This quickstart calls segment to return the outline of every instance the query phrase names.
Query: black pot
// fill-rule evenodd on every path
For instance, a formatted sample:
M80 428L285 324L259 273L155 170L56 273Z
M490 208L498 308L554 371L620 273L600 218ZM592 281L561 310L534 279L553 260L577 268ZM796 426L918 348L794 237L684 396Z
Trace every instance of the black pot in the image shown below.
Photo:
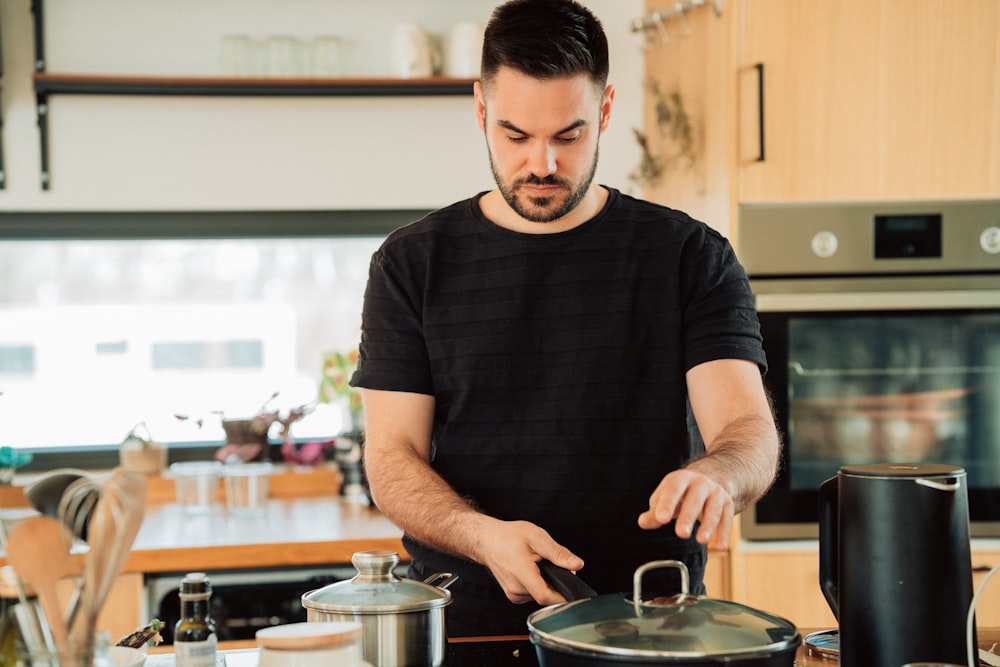
M535 611L528 619L530 639L535 646L540 667L648 667L652 665L684 665L690 667L792 667L801 638L795 626L785 619L729 601L689 595L687 568L682 562L670 560L647 563L635 571L633 592L589 597L589 588L570 573L547 563L542 564L542 574L556 590L572 601ZM647 571L664 567L675 567L681 570L681 593L673 596L643 599L642 578Z

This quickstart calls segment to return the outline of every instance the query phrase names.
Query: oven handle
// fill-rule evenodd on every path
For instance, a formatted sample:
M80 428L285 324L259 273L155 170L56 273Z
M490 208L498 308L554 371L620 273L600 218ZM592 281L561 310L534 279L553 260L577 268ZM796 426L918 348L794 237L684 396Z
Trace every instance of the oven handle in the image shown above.
M1000 291L990 290L953 290L929 291L850 292L820 293L803 292L799 293L763 293L755 295L758 312L835 312L893 310L940 310L1000 308Z

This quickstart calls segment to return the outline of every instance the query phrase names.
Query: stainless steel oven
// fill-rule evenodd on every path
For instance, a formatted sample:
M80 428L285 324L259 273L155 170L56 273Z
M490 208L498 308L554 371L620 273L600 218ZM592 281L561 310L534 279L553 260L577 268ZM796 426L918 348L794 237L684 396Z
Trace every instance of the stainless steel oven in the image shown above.
M739 253L754 290L770 369L766 377L785 442L783 467L774 488L741 518L742 535L749 539L788 539L817 537L818 486L846 463L935 461L962 466L968 473L972 536L1000 536L1000 201L957 202L748 205L740 207Z

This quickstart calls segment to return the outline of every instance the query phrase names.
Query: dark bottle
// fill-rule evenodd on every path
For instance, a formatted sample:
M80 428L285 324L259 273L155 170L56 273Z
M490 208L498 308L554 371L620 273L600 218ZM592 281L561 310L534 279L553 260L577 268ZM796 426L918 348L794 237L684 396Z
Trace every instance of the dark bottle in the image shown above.
M217 638L214 620L210 616L211 583L205 573L188 573L182 580L180 590L180 619L175 626L174 633L175 663L176 667L215 667L216 661Z

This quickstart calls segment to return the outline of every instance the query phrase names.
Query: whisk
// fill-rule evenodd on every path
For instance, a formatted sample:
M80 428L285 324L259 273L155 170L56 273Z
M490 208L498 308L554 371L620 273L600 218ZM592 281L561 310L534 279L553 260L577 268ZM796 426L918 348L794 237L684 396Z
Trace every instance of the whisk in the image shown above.
M88 476L79 478L67 486L62 495L58 506L57 515L60 520L71 532L74 537L86 541L90 516L102 493L102 486L99 481Z
M74 526L83 514L90 515L87 530L88 553L84 564L80 602L81 617L74 624L73 638L76 643L93 641L97 617L115 580L123 569L142 523L146 502L146 480L141 474L117 467L105 482L91 510L85 511L94 494L81 493L77 503L67 499L66 518L70 518L73 508L77 513L72 515Z

